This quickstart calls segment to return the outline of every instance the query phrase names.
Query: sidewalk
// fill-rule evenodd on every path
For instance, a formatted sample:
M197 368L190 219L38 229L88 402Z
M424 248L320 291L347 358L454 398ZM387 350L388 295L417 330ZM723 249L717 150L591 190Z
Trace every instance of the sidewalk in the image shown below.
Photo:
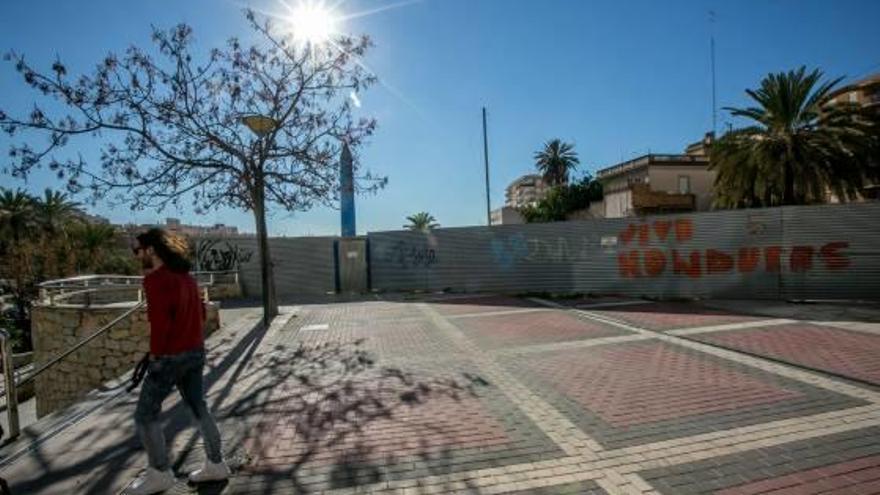
M777 489L793 493L871 493L880 489L880 386L880 326L864 308L851 312L791 312L787 305L667 303L624 301L553 302L497 296L421 296L288 306L268 331L262 331L255 308L211 337L208 402L220 422L225 450L236 475L226 484L187 487L184 475L203 461L200 441L179 401L166 403L167 433L179 482L170 493L539 493L761 493ZM93 398L97 409L0 471L16 494L119 493L146 463L132 427L133 394L113 399ZM3 450L4 457L26 444L25 440Z

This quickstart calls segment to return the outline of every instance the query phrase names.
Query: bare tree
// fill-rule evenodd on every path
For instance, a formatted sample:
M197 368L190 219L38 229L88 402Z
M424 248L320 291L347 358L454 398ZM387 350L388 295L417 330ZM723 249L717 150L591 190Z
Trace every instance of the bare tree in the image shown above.
M215 48L199 62L192 52L193 36L191 27L181 24L169 30L153 29L153 51L132 46L122 55L108 54L91 74L71 79L64 64L57 60L49 71L41 72L28 63L23 55L13 52L6 55L29 86L41 95L28 116L15 117L0 110L0 127L11 136L22 136L11 143L7 173L24 179L37 167L46 166L65 181L70 192L87 192L93 200L102 199L129 204L132 209L159 208L189 200L198 214L223 205L253 211L258 238L263 290L264 321L267 325L277 312L266 226L266 204L274 203L289 211L308 209L315 204L333 204L339 198L336 159L344 141L355 149L375 131L376 120L352 116L353 96L376 81L359 60L371 45L369 38L340 36L326 44L298 44L248 9L244 14L258 41L248 46L231 37L223 48ZM75 137L100 142L100 167L60 153ZM359 177L358 191L373 191L385 185L386 179L365 174ZM45 146L37 146L23 136L35 131L49 138ZM50 116L49 108L63 108L59 115Z

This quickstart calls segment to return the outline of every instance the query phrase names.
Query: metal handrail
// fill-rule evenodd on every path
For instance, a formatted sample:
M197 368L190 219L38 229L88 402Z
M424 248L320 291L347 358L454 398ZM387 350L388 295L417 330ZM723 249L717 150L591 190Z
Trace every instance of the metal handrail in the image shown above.
M70 348L34 370L27 376L21 379L16 384L12 360L11 345L8 332L0 329L0 352L2 352L4 375L6 386L7 409L9 420L10 438L15 438L19 436L20 432L18 413L17 388L33 380L39 375L109 330L130 316L145 305L146 301L142 300L129 309Z
M83 275L60 279L51 280L40 283L37 287L44 288L65 288L77 284L81 284L81 286L89 286L89 282L97 280L124 280L128 283L119 285L127 285L131 282L143 280L143 276L113 275L109 275L93 274L91 275ZM194 271L189 273L195 277L202 275L206 275L210 277L221 275L236 275L240 272L236 270L229 270L225 271ZM102 285L113 285L111 284L99 284Z
M143 289L139 286L127 285L105 285L105 286L86 288L88 289L78 289L74 287L70 287L70 291L57 294L48 295L47 298L50 304L55 304L76 296L87 295L102 292L117 292L121 290L137 291L137 297L136 301L140 301L143 299L142 294Z
M117 280L138 281L142 280L142 276L112 275L107 275L93 274L91 275L84 275L59 279L49 280L38 284L38 287L43 288L61 288L68 287L74 284L82 283L82 286L88 286L88 282L95 280Z
M85 289L77 289L74 287L70 287L71 291L67 292L63 292L55 296L50 296L56 300L62 300L73 296L93 293L106 292L116 292L122 290L137 290L140 294L143 290L141 286L119 285L105 285L107 286L93 287ZM199 284L203 290L216 284L212 281ZM137 301L141 300L140 295Z
M138 288L136 301L141 301L143 297L142 290L132 282L141 282L144 277L138 276L106 275L86 275L47 281L39 284L40 292L40 299L51 304L79 295L130 289ZM213 271L191 272L202 288L211 287L217 284L217 277L232 276L232 283L239 284L239 272L231 271ZM89 285L95 281L99 281L99 283ZM125 283L114 283L121 281Z

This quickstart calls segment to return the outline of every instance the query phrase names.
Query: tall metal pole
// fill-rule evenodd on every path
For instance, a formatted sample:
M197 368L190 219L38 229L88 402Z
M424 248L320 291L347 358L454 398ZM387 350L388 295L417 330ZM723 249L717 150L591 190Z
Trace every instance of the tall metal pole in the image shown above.
M486 191L486 203L487 225L491 226L491 212L490 191L489 166L487 132L487 115L486 108L482 107L482 112L483 134L484 148L485 183Z
M710 11L709 14L711 27L710 40L711 74L712 92L712 125L713 137L717 137L717 115L716 92L716 81L715 58L715 50L714 31L715 15L715 11Z

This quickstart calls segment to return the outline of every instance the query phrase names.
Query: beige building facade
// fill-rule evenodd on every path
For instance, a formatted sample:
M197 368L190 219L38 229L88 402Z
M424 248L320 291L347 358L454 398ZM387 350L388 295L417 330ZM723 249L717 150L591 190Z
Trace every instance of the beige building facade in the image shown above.
M156 227L162 228L170 232L188 237L199 237L204 236L223 237L245 235L249 234L240 234L237 227L223 224L205 225L196 225L184 224L177 218L168 217L164 224L149 224L137 225L131 224L122 226L122 229L129 232L137 232Z
M501 225L522 224L526 222L517 209L509 206L506 206L490 211L490 219L491 225Z
M506 189L506 206L512 208L519 208L530 205L533 205L542 199L551 188L544 180L542 176L537 174L528 174L520 177L513 181Z
M852 103L861 105L867 107L872 107L880 109L880 72L839 88L830 95L828 103L832 105L840 103Z
M880 113L880 73L878 73L844 86L833 92L829 97L828 104L832 105L844 103L857 104ZM880 200L880 184L874 183L866 185L860 193L859 201ZM829 191L828 196L828 203L839 203L843 201L834 194Z
M689 145L685 154L649 154L605 168L597 172L597 179L603 183L604 197L602 215L607 218L617 218L649 214L696 211L706 211L711 209L713 197L712 191L716 173L709 169L708 147L712 140L712 135L708 133L702 141Z

